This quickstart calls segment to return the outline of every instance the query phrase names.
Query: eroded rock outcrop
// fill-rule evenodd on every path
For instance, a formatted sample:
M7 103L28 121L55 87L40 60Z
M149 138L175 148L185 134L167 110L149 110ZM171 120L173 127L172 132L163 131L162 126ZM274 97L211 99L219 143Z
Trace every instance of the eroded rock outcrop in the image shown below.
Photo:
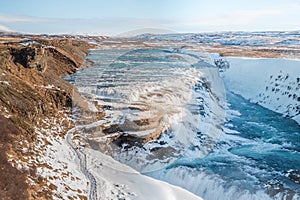
M1 166L6 170L0 170L0 191L0 199L51 199L56 195L52 192L58 187L50 183L45 178L41 177L36 173L36 169L43 163L36 159L43 156L38 151L38 149L46 148L41 145L37 147L40 139L37 134L37 132L43 135L43 131L36 130L46 130L46 123L48 129L54 129L50 122L59 123L56 128L60 128L58 132L62 137L68 129L74 125L67 120L56 120L65 117L70 112L72 105L76 104L82 107L84 111L87 106L77 91L73 86L62 79L63 76L74 72L78 69L88 64L84 59L88 49L92 47L87 42L70 38L59 38L49 39L37 36L33 36L28 40L21 37L7 38L0 38L0 113L1 135L0 154ZM77 198L81 199L85 199L84 195L78 195ZM43 144L51 143L44 139ZM45 122L45 118L50 120ZM26 166L21 165L26 162ZM77 99L75 103L73 99Z

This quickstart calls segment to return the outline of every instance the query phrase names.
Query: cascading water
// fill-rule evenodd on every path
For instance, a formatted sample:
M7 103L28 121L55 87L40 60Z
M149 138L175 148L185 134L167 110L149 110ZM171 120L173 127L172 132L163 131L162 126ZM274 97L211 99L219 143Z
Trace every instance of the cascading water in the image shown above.
M82 94L102 107L106 115L101 121L101 133L88 135L89 140L100 144L92 147L112 156L116 159L142 172L147 172L163 168L181 157L191 154L198 157L203 157L212 149L222 131L221 126L225 119L224 104L224 89L218 73L218 69L202 60L196 55L165 50L153 50L115 51L93 51L89 57L97 66L82 70L69 77L79 89ZM107 141L114 141L107 144ZM216 90L218 88L218 96Z
M89 57L96 65L78 72L69 78L91 102L95 102L102 107L105 114L104 118L96 123L100 128L97 134L86 134L93 147L138 170L148 175L183 187L206 199L299 199L300 155L299 151L300 141L299 125L292 121L229 92L226 99L228 107L226 109L224 89L217 69L193 54L162 50L126 50L98 50L92 51ZM222 129L222 125L225 121L225 109L227 121Z
M279 114L252 103L235 94L228 92L227 99L229 106L227 113L228 122L225 123L224 133L218 142L214 150L204 158L200 159L192 159L175 163L163 170L148 175L165 180L174 184L179 185L197 194L205 199L300 199L300 173L299 169L300 163L300 138L299 125L293 120L284 118Z

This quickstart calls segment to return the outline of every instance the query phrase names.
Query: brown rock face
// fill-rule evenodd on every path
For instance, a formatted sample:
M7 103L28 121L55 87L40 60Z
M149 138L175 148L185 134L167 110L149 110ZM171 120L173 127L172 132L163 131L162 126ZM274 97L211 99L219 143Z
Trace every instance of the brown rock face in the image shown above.
M8 161L6 153L12 147L10 146L14 139L14 136L18 134L19 130L7 119L4 116L0 115L0 172L0 199L28 199L28 192L27 194L28 185L26 182L26 175L22 172L12 166Z
M21 149L23 148L22 144L26 142L30 147L25 156L34 156L36 153L33 145L37 138L34 129L42 124L41 120L46 117L51 118L55 117L60 110L70 110L73 104L73 96L75 95L78 100L78 104L84 105L77 90L73 86L62 79L63 76L74 72L79 68L84 66L84 57L91 46L86 42L69 38L60 38L50 39L34 36L29 44L22 44L22 38L13 38L14 41L4 42L0 43L0 145L0 199L35 199L37 196L40 199L51 199L51 188L45 186L45 181L35 175L35 167L36 163L32 163L30 169L24 170L17 168L11 164L8 160L7 154L14 155L13 159L22 160L25 154ZM28 185L28 176L36 183Z
M35 58L36 53L35 52L35 48L34 48L24 47L26 48L18 49L11 49L11 54L13 57L13 59L14 63L18 63L22 65L23 67L28 68L32 68L31 63Z

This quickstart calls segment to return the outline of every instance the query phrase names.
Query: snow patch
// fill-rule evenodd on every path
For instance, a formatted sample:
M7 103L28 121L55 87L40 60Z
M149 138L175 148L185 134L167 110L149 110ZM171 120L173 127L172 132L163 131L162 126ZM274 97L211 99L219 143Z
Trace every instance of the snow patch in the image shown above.
M10 86L10 83L7 81L0 81L0 84L4 84Z

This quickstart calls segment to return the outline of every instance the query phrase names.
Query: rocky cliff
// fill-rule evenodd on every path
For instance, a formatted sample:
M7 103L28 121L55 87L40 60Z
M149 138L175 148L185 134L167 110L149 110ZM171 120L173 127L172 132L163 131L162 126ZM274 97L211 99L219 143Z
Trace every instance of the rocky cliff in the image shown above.
M54 194L58 186L49 181L45 176L41 176L44 167L51 171L55 171L54 167L42 161L48 144L51 144L51 137L57 136L55 140L60 141L68 129L73 126L72 121L68 119L73 103L86 107L77 91L73 86L62 79L63 76L74 72L80 68L88 64L84 57L91 46L87 41L72 38L56 37L50 39L46 37L38 36L33 36L27 37L17 36L7 37L0 37L0 128L1 132L0 137L1 142L0 145L0 199L52 199L54 195L59 198L59 194ZM68 199L85 199L84 191L75 191L73 198L71 194ZM66 186L67 190L73 191L77 190ZM79 100L75 103L73 99Z

